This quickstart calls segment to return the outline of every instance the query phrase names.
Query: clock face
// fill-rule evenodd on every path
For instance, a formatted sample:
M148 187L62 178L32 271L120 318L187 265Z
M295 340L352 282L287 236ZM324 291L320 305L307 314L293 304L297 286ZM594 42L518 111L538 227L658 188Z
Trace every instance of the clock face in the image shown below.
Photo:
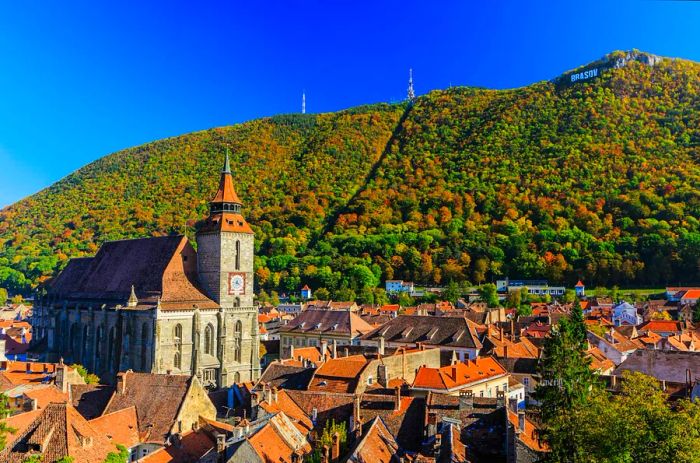
M245 294L245 274L241 273L230 273L229 276L229 282L228 280L229 286L229 294L237 295L241 295Z

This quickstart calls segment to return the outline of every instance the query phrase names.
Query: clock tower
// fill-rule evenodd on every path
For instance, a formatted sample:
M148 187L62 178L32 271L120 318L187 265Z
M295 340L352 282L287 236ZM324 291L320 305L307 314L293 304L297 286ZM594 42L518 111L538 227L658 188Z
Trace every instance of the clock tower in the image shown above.
M227 150L224 166L222 170L218 190L210 203L209 215L199 226L196 234L198 262L198 271L200 282L207 294L223 308L253 307L253 279L254 233L241 213L242 203L235 191Z

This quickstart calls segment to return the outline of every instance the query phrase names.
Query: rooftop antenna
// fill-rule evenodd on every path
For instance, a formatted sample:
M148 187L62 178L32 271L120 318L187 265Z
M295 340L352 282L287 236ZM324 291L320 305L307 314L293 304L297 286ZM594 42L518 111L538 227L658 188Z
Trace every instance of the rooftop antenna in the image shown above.
M415 94L413 85L412 68L410 68L409 71L409 80L408 84L407 97L410 102L413 102L415 99Z
M303 90L302 97L302 114L305 114L306 112L306 102L305 93Z

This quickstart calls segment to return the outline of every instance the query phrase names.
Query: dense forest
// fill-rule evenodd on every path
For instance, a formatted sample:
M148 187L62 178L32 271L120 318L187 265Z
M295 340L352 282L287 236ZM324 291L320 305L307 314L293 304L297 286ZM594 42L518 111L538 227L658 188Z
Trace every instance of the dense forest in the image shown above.
M292 292L306 282L313 288L325 288L333 295L366 295L384 279L407 279L426 284L469 281L477 284L500 276L545 278L570 284L580 277L590 285L656 285L700 282L700 63L666 59L652 66L633 59L618 68L606 69L598 78L563 87L548 81L510 91L460 87L433 91L408 104L376 104L328 114L277 116L162 140L105 156L40 192L0 211L0 287L26 292L47 279L71 257L94 254L101 242L122 238L177 233L193 236L196 222L207 214L207 201L216 188L224 150L230 146L237 191L244 202L244 212L256 232L256 276L260 289ZM605 58L607 63L622 55L618 52Z

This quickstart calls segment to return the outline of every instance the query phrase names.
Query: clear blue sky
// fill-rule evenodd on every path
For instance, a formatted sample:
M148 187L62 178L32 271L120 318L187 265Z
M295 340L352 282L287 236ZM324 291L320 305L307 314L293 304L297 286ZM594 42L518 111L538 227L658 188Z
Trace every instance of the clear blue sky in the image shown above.
M414 1L355 0L210 2L206 1L123 1L113 2L77 1L53 2L3 2L0 6L0 207L47 186L90 161L114 151L164 137L245 121L257 117L300 111L302 88L307 92L307 112L327 112L367 103L399 100L405 96L408 67L413 67L417 93L453 85L510 88L546 79L617 49L635 49L700 61L700 2L643 0L630 2L581 0L576 2Z

